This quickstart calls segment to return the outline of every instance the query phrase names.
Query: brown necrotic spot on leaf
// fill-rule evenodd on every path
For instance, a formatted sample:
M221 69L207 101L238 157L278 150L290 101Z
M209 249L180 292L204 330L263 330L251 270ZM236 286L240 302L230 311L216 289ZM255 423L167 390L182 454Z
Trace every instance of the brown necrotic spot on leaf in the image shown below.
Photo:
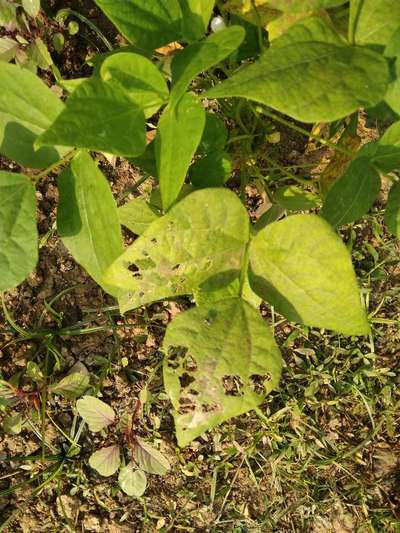
M265 394L265 383L271 380L271 375L269 374L264 374L262 375L258 374L254 374L249 377L249 383L252 390L257 394L262 395L260 394Z
M242 379L237 375L226 375L222 377L222 384L224 388L225 394L228 396L239 396L243 395L243 389L244 385Z
M179 376L179 380L181 388L188 388L195 380L195 378L187 373L188 372L186 372Z

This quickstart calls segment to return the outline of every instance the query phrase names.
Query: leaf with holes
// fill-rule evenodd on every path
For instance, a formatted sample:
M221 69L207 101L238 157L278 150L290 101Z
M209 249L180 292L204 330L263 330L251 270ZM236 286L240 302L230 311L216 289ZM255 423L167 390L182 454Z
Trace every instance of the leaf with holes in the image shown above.
M192 159L200 142L205 124L205 109L193 94L186 94L174 108L170 104L164 111L158 123L158 132L154 141L157 167L157 174L160 184L162 202L164 210L168 210L177 199L183 184Z
M297 214L268 225L255 236L250 244L250 271L249 278L252 290L275 307L277 311L291 321L321 328L325 328L340 332L346 335L365 335L369 333L369 326L365 311L361 305L359 289L349 253L344 244L329 224L319 216L307 214Z
M255 63L243 68L226 80L204 94L210 98L242 97L262 103L303 122L332 121L344 117L362 107L372 106L383 99L389 80L388 64L382 56L365 48L350 46L341 40L339 36L333 38L331 30L322 31L320 22L307 26L307 33L298 31L296 24L281 37L274 41L270 47Z
M60 237L77 262L82 265L93 278L107 291L113 293L113 288L104 283L103 276L107 268L123 251L121 228L118 219L118 213L111 189L105 177L90 156L84 152L80 152L72 161L70 165L60 176L58 181L60 198L57 216L57 226Z
M77 409L79 414L88 425L91 432L98 432L113 423L115 419L115 414L113 409L108 405L102 401L92 396L84 396L83 398L77 401Z
M165 456L152 446L138 437L135 446L133 450L132 455L139 467L144 471L151 474L164 475L170 468L170 464Z
M108 447L102 448L98 450L91 455L89 459L89 465L94 469L101 475L105 477L108 477L114 474L118 469L120 465L120 447L117 445L113 445Z
M119 485L124 492L129 496L138 498L142 496L146 490L147 482L146 474L141 470L136 469L133 463L129 463L129 464L122 468L121 469L119 474L118 481Z
M385 223L393 235L400 239L400 182L396 182L391 187L385 212Z
M249 220L246 210L235 194L229 190L216 188L199 190L188 195L177 204L164 216L155 221L109 268L105 277L105 281L128 292L120 303L123 311L143 305L154 301L190 293L205 281L213 277L216 283L221 275L221 285L228 284L239 275L245 250L249 237Z
M372 206L379 192L381 184L380 176L374 167L370 163L369 159L365 157L358 157L350 163L342 177L334 183L329 190L320 214L333 226L337 227L357 220L367 213Z
M271 333L261 316L251 305L239 298L232 298L207 305L193 308L177 316L168 326L163 345L165 355L164 366L164 383L172 404L178 442L180 446L184 446L207 430L230 418L246 412L263 402L266 394L278 384L281 371L281 355Z
M146 118L151 116L158 111L160 107L168 101L169 93L167 85L163 76L154 64L147 58L135 53L127 53L122 51L107 57L100 67L100 74L103 80L126 91L143 111Z
M51 125L37 140L37 146L55 145L70 146L125 156L135 156L144 152L146 147L145 134L145 118L142 110L135 102L130 93L114 84L110 84L95 77L80 83L67 100L64 110L59 114Z
M32 182L28 177L23 175L0 171L0 292L13 288L20 284L35 267L38 259L38 235L36 223L36 203L35 188Z
M70 399L75 399L82 395L87 389L89 385L90 379L89 375L81 372L73 372L62 378L59 382L54 384L49 387L49 391L53 394L59 395L65 398Z

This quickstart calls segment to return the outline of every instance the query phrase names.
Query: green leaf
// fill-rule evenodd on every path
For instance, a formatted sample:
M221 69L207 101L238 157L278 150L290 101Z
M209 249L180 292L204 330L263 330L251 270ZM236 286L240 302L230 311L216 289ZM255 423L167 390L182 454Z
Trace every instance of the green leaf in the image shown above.
M386 173L400 168L400 120L390 126L379 140L378 143L373 145L372 158L373 163L381 170ZM373 143L369 143L365 148L370 146Z
M266 324L258 312L249 304L238 298L233 298L191 309L177 316L168 326L163 345L163 350L166 355L164 362L164 383L174 409L173 414L175 421L178 444L184 446L207 430L234 416L244 413L263 402L267 393L277 386L281 371L281 358L279 350Z
M283 209L291 211L309 210L318 206L319 202L318 196L311 192L294 185L290 185L279 188L274 194L274 199Z
M81 396L87 389L89 385L90 379L89 375L81 372L72 372L63 378L57 383L54 384L49 387L49 391L53 394L59 395L65 398L72 400L77 398Z
M43 381L44 377L42 372L40 368L35 362L31 361L30 360L27 364L26 371L27 376L37 383Z
M356 44L363 45L381 45L385 46L390 40L394 33L400 25L400 2L397 0L351 0L350 5L350 25L353 29L353 33Z
M400 182L395 182L391 187L385 212L385 222L390 232L398 238L400 238Z
M348 115L362 107L372 106L382 100L387 88L388 80L388 66L384 58L371 50L350 46L344 43L335 42L330 29L322 33L321 22L306 25L307 32L295 25L280 38L275 40L269 49L253 64L244 68L203 95L210 98L242 97L262 103L303 122L333 121Z
M252 228L253 232L256 233L258 232L268 225L278 220L285 213L281 206L274 204L272 204L270 208L262 214L258 220L255 223Z
M72 160L70 165L60 176L58 181L59 191L59 202L57 218L57 226L59 234L63 242L78 263L82 265L95 280L99 284L107 290L112 292L112 288L104 284L103 276L106 269L123 251L121 228L118 219L118 211L109 185L105 177L91 158L87 153L81 152Z
M48 69L53 63L53 61L46 45L40 38L36 38L29 46L26 51L29 59L37 66L42 69Z
M335 182L329 190L320 214L334 227L338 227L342 225L356 221L369 211L379 193L381 182L379 174L371 164L367 157L358 157L350 163L342 177Z
M118 479L119 485L123 491L129 496L138 498L142 496L146 489L147 485L147 481L146 474L141 470L135 469L135 468L132 462L120 469L120 471Z
M170 469L170 465L166 457L148 443L137 437L135 446L133 450L132 455L139 467L144 471L151 474L163 475Z
M18 395L18 389L12 385L12 384L0 379L0 405L7 407L13 407L20 403L20 398Z
M154 64L147 58L135 53L120 52L120 53L109 56L102 64L100 68L100 74L103 80L119 87L126 91L137 104L144 112L145 117L150 117L158 111L160 107L168 101L169 95L169 91L163 76Z
M153 222L159 218L160 214L158 210L144 199L139 197L134 199L118 208L118 214L120 223L137 235L141 235L150 225Z
M22 429L23 421L22 415L18 413L14 416L5 416L2 425L3 431L7 434L13 435L17 435L21 433Z
M114 474L118 469L120 465L120 449L118 445L113 445L108 447L102 448L91 455L89 459L89 465L98 472L101 476L108 477Z
M228 137L228 131L222 119L214 113L206 113L206 121L201 140L197 151L199 154L206 155L214 151L223 151Z
M18 49L20 45L15 40L8 37L0 37L0 61L4 61L7 62L13 60Z
M239 274L249 234L249 219L245 209L235 194L226 189L202 189L187 196L172 208L168 214L155 221L109 268L106 277L107 282L130 292L121 304L124 311L158 300L190 293L205 281L222 273L229 273L228 283Z
M221 187L230 177L232 170L232 163L230 155L225 152L212 152L196 162L190 167L189 172L190 180L193 185L198 188L211 187Z
M158 175L156 158L155 149L155 144L154 140L147 145L144 153L137 157L133 158L129 158L129 161L135 166L141 169L148 174L152 176L158 180Z
M76 407L77 405L77 410L82 419L88 424L90 432L98 432L113 423L115 419L115 414L113 409L108 405L102 401L92 396L86 396L81 399L77 400Z
M175 56L171 64L172 78L171 103L172 107L182 97L192 80L199 74L217 64L234 52L240 45L244 38L245 32L243 28L239 26L231 26L219 32L212 34L203 41L194 43L186 48Z
M289 320L311 326L330 329L348 335L366 335L369 331L369 327L364 309L361 305L359 291L350 256L344 244L329 224L323 219L315 215L305 214L291 215L280 221L270 224L260 231L250 244L250 271L249 278L252 289L265 300L275 307L277 311Z
M184 39L190 42L200 39L207 30L208 24L215 4L215 0L179 0L180 5L183 17L182 21L183 27L183 35Z
M38 136L49 127L63 108L62 102L39 78L29 71L12 64L2 64L0 70L0 152L25 167L42 168L49 166L61 158L65 151L55 147L46 147L35 151L34 145Z
M317 10L322 9L326 9L338 6L345 4L347 0L268 0L268 6L285 12L304 12Z
M38 14L40 10L40 0L22 0L22 5L25 11L30 17L35 18Z
M79 84L67 100L65 108L58 116L54 122L39 138L37 144L41 146L56 144L64 146L71 146L125 156L134 156L143 153L146 147L144 114L128 93L115 85L104 82L98 78L92 78Z
M181 19L182 15L178 0L95 0L95 2L102 10L129 42L144 50L152 51L157 48L177 40L181 39Z
M17 6L9 1L7 0L2 0L0 3L0 26L4 27L8 30L13 31L16 26L16 14Z
M35 267L38 259L38 235L36 223L36 204L35 187L27 176L0 171L0 292L13 288L20 284Z
M154 141L157 166L157 171L161 192L163 208L167 210L171 207L177 198L184 182L187 171L201 139L205 124L205 111L202 105L193 94L186 94L174 108L170 104L162 114L158 124L158 132Z

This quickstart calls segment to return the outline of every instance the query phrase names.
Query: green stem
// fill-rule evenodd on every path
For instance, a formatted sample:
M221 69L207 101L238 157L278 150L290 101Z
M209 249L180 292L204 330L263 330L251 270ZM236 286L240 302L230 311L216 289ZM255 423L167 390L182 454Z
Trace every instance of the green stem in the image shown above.
M77 148L75 148L69 152L62 158L53 164L51 165L41 172L31 177L35 184L36 183L41 179L46 176L50 173L66 163L72 159L77 152Z
M328 147L332 149L343 153L351 157L355 157L355 153L337 144L331 142L323 138L318 135L314 134L299 126L263 108L262 113L268 116L272 119L290 128L295 131L304 135L311 139L315 140L321 144Z

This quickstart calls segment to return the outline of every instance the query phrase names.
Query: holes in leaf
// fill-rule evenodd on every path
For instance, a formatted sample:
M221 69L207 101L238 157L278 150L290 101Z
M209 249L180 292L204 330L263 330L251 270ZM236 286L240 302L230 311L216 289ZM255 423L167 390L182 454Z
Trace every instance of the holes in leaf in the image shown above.
M179 380L181 388L186 388L190 386L195 380L195 378L186 372L184 372L180 377L179 375Z
M260 395L264 395L266 391L265 386L265 382L270 381L271 379L271 375L267 374L262 375L256 374L252 374L249 378L250 387L255 393Z
M222 384L224 388L225 395L238 397L243 395L243 389L244 385L242 380L241 380L240 376L236 375L226 375L222 377Z
M176 265L172 267L172 271L175 271L179 269L181 265L179 263L177 264Z
M193 372L197 371L198 368L196 360L189 354L186 354L186 356L184 360L183 367L187 372Z
M133 263L128 265L128 270L132 273L134 278L141 278L141 274L138 267L134 264Z
M214 413L221 410L221 407L217 404L202 404L201 407L202 412L205 413Z
M185 357L189 348L182 346L170 346L168 349L168 366L174 370L178 369L181 365L182 361Z
M156 244L157 244L157 240L155 237L151 239L151 243Z

